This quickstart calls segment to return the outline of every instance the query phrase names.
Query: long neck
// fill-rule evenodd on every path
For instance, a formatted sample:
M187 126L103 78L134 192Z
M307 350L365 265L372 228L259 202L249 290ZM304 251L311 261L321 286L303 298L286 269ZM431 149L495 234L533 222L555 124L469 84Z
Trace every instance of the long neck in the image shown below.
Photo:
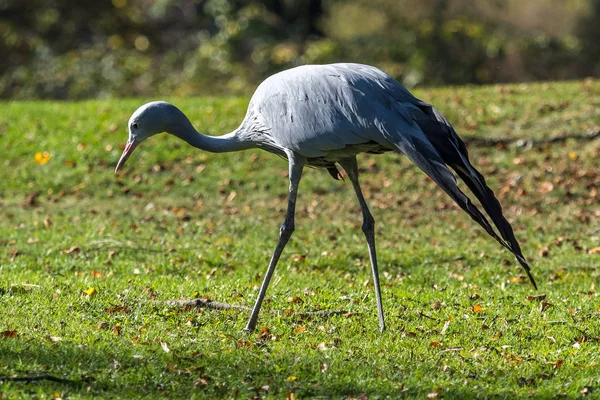
M255 147L252 142L243 140L238 133L239 133L239 129L221 136L209 136L199 133L186 118L183 122L179 124L169 132L174 135L185 141L192 146L207 151L216 153L238 151L248 149Z

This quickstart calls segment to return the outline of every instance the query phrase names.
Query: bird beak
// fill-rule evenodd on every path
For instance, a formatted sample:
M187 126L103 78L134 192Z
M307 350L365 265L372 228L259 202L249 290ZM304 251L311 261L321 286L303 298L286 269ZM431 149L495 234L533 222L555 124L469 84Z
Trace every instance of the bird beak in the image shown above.
M140 143L133 138L130 138L127 143L123 152L117 164L115 171L116 174L121 167L122 167L138 145Z

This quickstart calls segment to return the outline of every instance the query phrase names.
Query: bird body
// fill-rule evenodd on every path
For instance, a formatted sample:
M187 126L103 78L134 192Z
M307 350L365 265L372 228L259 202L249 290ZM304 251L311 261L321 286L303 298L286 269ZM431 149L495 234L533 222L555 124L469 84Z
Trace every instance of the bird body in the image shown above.
M377 68L359 64L342 63L338 64L301 66L275 74L261 83L251 98L245 118L237 129L223 136L213 137L199 134L181 111L169 103L155 102L142 105L129 120L129 141L117 166L117 170L122 166L138 144L149 136L166 131L203 150L221 152L260 148L288 159L290 174L288 208L279 239L246 329L254 329L263 298L280 255L294 229L294 215L297 191L304 165L325 168L336 180L341 176L336 166L341 165L347 173L359 201L363 215L363 229L367 241L376 290L380 329L384 329L383 311L379 286L374 231L374 220L363 197L358 180L357 154L393 151L404 154L428 175L474 220L484 228L486 232L514 254L525 270L534 286L535 282L510 225L503 215L500 204L482 176L470 162L466 147L447 120L433 106L416 98L398 82ZM493 224L487 218L458 187L455 176L449 167L463 180L480 202Z

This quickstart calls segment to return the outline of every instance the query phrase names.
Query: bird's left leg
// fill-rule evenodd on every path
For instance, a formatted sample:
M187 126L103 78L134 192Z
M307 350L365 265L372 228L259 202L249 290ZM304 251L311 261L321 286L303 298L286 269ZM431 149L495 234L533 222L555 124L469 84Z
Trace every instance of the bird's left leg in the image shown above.
M303 168L306 162L305 158L291 151L286 151L287 156L289 163L289 190L288 205L285 219L280 228L279 239L271 259L257 298L250 317L244 331L249 332L255 329L262 302L264 298L270 281L278 261L282 252L293 233L294 229L295 208L299 182L300 182Z
M361 208L363 216L363 222L362 229L367 241L374 282L380 330L382 333L385 329L385 324L380 287L375 242L375 233L374 229L375 223L373 216L370 212L361 190L359 183L359 178L356 156L339 162L346 172L352 184Z

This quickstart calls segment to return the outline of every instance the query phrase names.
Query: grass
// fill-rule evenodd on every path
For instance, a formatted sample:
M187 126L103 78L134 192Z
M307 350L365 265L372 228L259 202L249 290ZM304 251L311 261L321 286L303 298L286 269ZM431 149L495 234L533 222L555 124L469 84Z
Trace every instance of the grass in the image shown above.
M495 243L405 158L393 154L360 157L363 186L375 217L388 331L378 333L375 301L359 209L349 183L333 181L324 171L307 170L301 184L295 233L275 273L264 308L287 311L280 315L263 312L259 321L260 332L241 334L249 312L170 308L165 300L204 297L231 304L252 305L274 244L286 204L286 162L261 150L217 155L200 152L167 135L156 136L138 148L121 175L112 172L120 154L128 116L143 100L69 102L10 102L0 104L1 169L0 200L0 376L22 377L47 374L74 381L70 383L43 381L28 383L0 380L0 398L212 398L216 397L487 398L599 396L600 390L600 248L600 142L569 141L531 147L471 148L471 157L497 193L531 264L541 290L534 291L510 254ZM420 97L437 105L464 136L534 138L596 130L600 124L600 81L473 88L444 88L417 92ZM244 115L247 99L174 99L200 129L217 135L235 128ZM347 310L346 316L299 318L292 311ZM543 294L544 300L528 297Z

